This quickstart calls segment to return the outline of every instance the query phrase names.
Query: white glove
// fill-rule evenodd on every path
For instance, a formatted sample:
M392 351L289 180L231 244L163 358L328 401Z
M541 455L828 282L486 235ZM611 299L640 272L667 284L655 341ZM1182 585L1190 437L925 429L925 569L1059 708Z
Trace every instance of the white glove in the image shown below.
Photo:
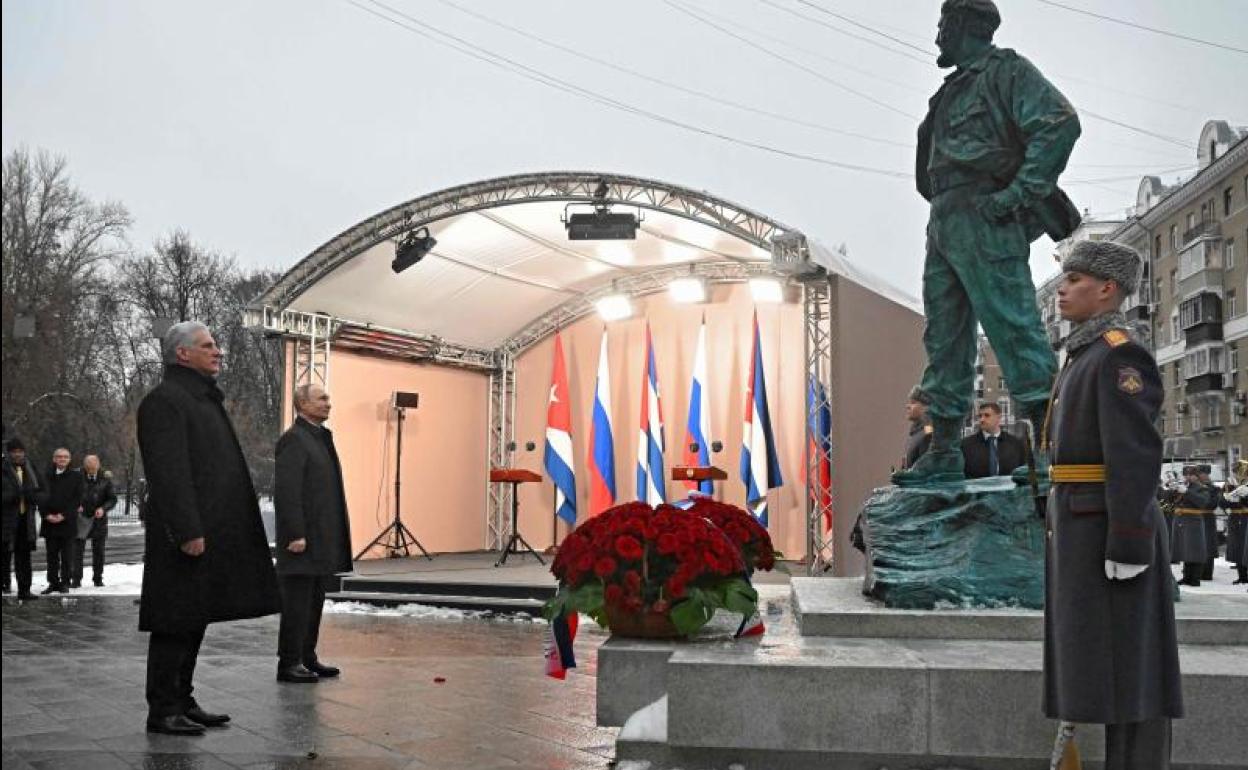
M1105 560L1104 564L1106 577L1111 580L1128 580L1137 576L1145 571L1149 565L1128 564Z
M1248 484L1244 484L1239 486L1231 492L1226 494L1226 497L1233 502L1240 502L1246 497L1248 497Z

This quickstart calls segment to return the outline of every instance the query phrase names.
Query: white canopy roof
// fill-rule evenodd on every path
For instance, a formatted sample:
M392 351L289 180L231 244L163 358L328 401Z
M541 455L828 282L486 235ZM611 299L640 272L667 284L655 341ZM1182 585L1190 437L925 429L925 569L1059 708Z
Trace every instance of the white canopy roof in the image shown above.
M631 283L657 272L669 277L683 267L709 275L704 268L721 265L738 275L770 272L772 238L802 236L778 222L704 193L635 177L587 172L558 172L488 180L423 196L379 214L342 233L298 263L256 301L255 305L327 314L357 325L371 325L436 337L474 348L495 349L555 309L610 291L613 282ZM567 205L580 212L593 201L610 203L614 212L638 211L643 219L635 240L569 241L562 220ZM907 307L918 308L916 300L852 267L843 258L816 244L808 244L811 259L831 272L845 276ZM418 227L428 227L438 244L417 264L396 275L391 268L397 239Z

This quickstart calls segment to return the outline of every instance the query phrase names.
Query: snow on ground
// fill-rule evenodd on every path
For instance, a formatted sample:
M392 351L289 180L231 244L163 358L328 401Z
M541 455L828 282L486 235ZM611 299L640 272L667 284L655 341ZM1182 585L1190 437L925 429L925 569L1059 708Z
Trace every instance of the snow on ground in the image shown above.
M668 695L664 696L633 713L625 722L617 739L624 741L636 741L662 743L667 742L668 710Z
M55 594L63 599L78 596L138 596L141 591L143 563L106 564L104 570L104 587L95 587L91 581L91 567L88 559L85 571L83 587L71 589L68 594ZM46 570L35 570L31 592L39 594L47 587Z
M546 624L545 619L522 613L500 613L492 611L457 609L410 603L389 607L372 605L360 602L348 601L327 601L322 612L326 614L365 615L376 617L398 617L441 620L492 620L512 622Z
M1212 581L1203 581L1200 587L1180 586L1180 594L1241 594L1248 590L1248 585L1233 585L1236 578L1236 567L1223 558L1218 558L1215 563ZM1182 576L1182 564L1172 565L1174 576L1179 580Z

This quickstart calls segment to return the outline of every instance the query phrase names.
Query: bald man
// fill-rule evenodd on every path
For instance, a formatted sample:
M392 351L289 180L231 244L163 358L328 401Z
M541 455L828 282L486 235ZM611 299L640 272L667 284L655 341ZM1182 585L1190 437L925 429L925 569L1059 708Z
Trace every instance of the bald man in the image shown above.
M116 505L118 500L112 482L111 473L102 470L99 457L91 453L83 458L82 471L84 487L81 509L78 516L78 529L72 569L71 587L80 587L83 576L86 545L90 541L93 558L93 585L102 588L105 559L105 547L108 531L108 514Z

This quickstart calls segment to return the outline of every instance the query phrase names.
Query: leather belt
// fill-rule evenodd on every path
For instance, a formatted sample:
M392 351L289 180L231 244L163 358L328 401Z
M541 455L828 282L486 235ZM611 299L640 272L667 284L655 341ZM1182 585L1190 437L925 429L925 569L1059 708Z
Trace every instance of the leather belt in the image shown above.
M1058 464L1050 467L1050 481L1055 484L1070 483L1104 483L1106 479L1106 467L1102 465L1092 465Z
M986 191L993 191L1001 189L1001 185L989 176L956 172L934 173L930 175L930 185L933 197L957 188L969 186L976 186Z
M1176 515L1196 516L1206 516L1215 512L1212 510L1208 510L1192 508L1177 507L1173 510Z

